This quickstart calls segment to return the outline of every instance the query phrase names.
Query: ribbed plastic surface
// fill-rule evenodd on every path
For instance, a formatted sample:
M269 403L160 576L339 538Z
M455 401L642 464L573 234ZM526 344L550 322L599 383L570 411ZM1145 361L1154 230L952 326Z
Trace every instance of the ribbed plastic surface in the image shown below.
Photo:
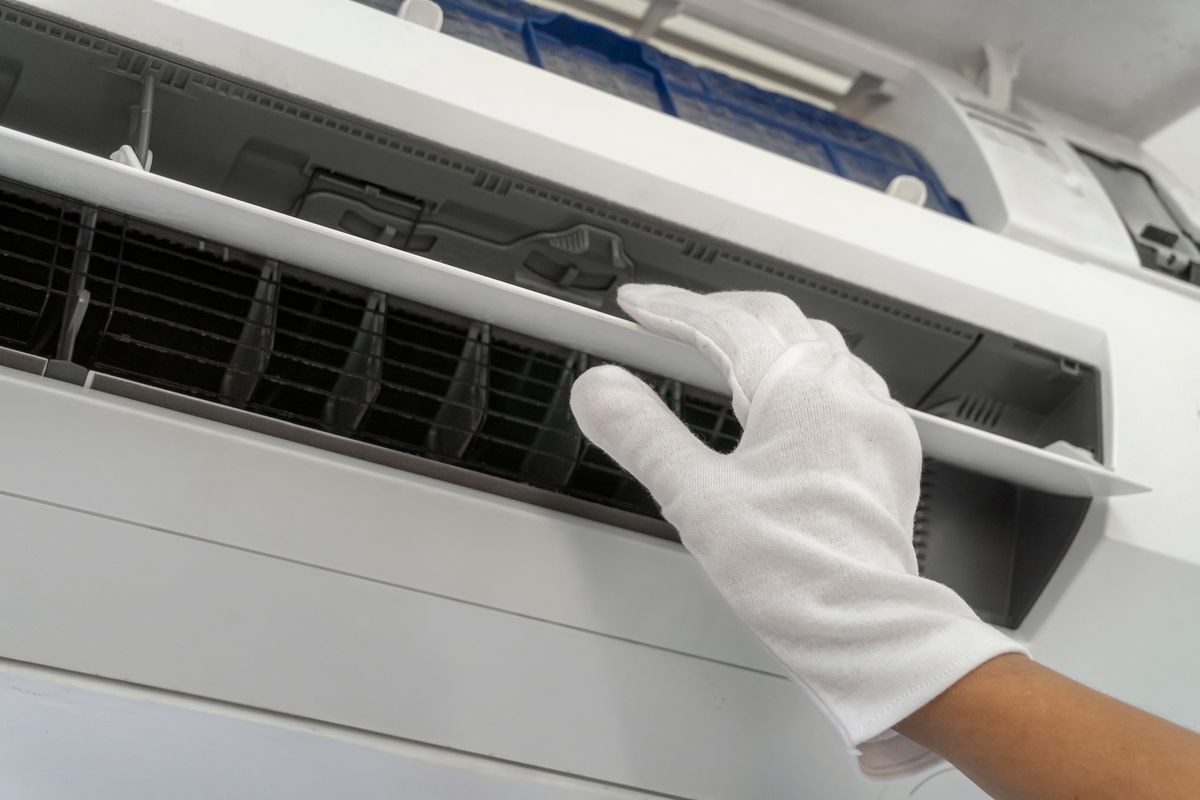
M72 278L84 274L89 300L71 360L89 369L372 444L638 514L657 517L657 507L639 484L583 438L568 411L569 390L576 376L594 362L587 355L395 297L391 297L121 215L103 212L90 236L82 223L84 207L67 198L0 180L0 346L54 358ZM645 376L702 441L725 452L735 446L741 431L727 403L674 381Z
M881 132L799 100L764 90L709 69L695 67L640 41L619 35L607 28L515 0L438 0L444 11L443 32L739 140L882 191L897 175L912 175L922 180L930 190L926 206L957 218L970 221L962 205L948 194L933 169L914 148ZM395 11L401 0L359 0L380 10Z

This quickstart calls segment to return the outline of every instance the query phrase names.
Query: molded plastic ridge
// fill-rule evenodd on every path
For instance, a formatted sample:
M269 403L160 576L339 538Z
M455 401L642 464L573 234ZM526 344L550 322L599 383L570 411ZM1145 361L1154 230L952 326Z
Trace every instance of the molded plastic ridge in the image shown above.
M0 126L0 173L12 179L78 198L84 202L136 216L312 270L586 352L728 396L728 390L718 372L696 350L651 334L630 322L432 260L230 198L8 129ZM927 456L1021 485L1060 495L1096 497L1144 492L1149 489L1104 467L1080 461L909 408Z

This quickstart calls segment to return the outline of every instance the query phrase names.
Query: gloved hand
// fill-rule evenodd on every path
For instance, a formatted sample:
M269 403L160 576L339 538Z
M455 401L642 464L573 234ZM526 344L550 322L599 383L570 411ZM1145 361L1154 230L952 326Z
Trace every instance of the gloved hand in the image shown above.
M1024 649L986 624L948 587L918 576L912 536L921 465L921 447L911 419L874 370L852 354L832 324L806 318L787 297L770 293L734 292L700 295L668 286L630 285L621 288L619 304L646 329L697 347L726 376L744 433L737 449L726 456L707 449L645 383L617 366L594 367L576 381L570 403L584 434L645 485L683 541L736 612L803 684L858 756L863 772L880 777L910 773L936 760L927 750L888 730L987 659Z

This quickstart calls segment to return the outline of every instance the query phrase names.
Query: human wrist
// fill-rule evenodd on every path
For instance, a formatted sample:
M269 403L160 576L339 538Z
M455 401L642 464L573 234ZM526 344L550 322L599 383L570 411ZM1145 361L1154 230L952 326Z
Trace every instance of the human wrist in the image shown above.
M997 655L974 668L931 700L895 725L894 730L935 750L940 749L941 742L962 732L964 723L979 722L986 717L978 711L992 708L998 697L1009 696L1014 688L1029 678L1039 667L1026 653L1013 652Z

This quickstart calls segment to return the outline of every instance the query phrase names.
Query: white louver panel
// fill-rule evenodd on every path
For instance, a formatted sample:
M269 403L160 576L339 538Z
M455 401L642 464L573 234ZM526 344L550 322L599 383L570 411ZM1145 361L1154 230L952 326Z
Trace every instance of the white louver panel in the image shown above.
M0 128L0 172L10 179L75 198L80 201L174 228L373 289L608 360L615 361L709 391L723 393L725 389L715 370L695 351L650 334L621 319L236 200L10 130ZM1067 457L919 411L911 411L928 457L1059 496L1097 497L1147 491L1145 487L1099 465ZM353 406L338 412L354 416Z

